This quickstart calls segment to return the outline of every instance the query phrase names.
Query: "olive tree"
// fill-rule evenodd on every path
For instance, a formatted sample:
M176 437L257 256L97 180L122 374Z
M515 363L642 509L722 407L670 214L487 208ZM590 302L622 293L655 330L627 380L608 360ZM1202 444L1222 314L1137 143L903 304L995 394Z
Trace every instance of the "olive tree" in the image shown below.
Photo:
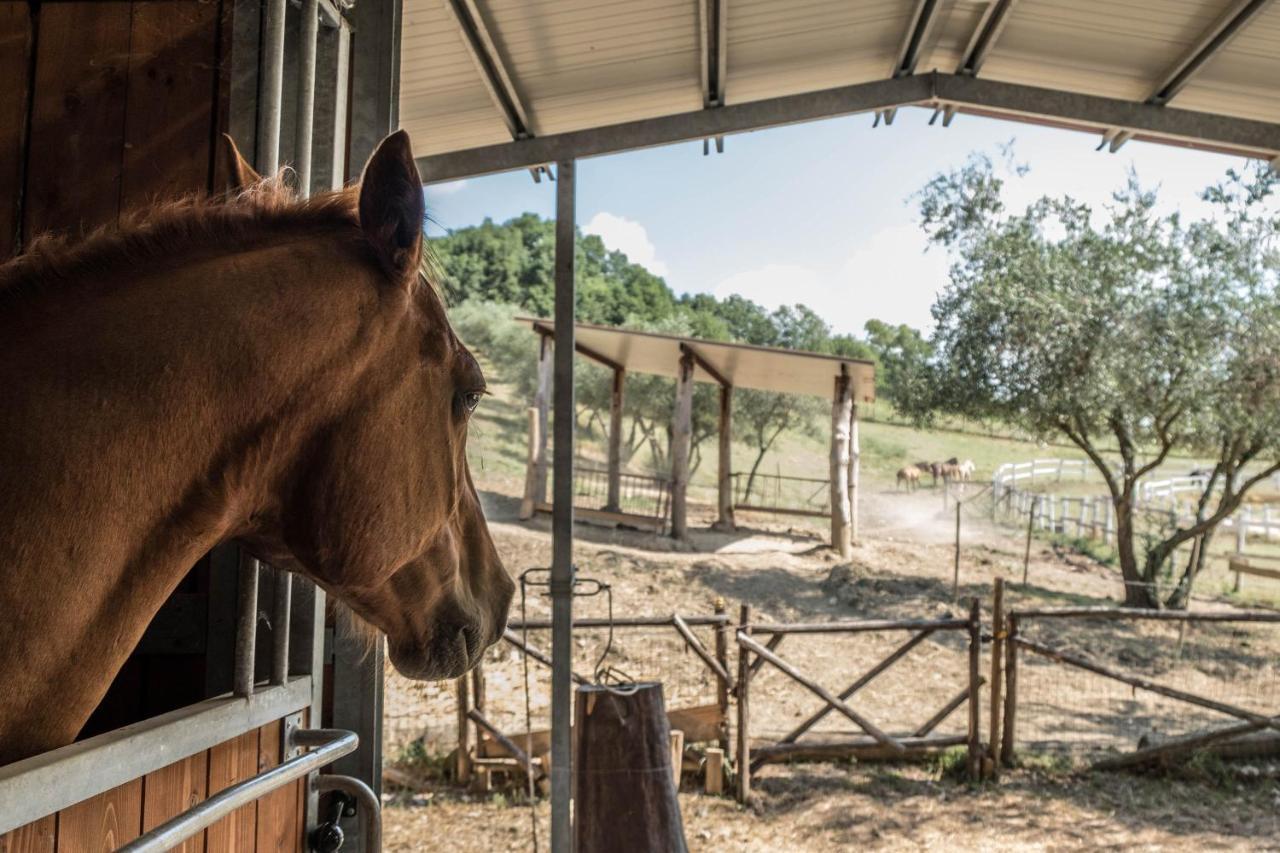
M1216 526L1236 510L1249 489L1280 469L1280 302L1277 298L1280 222L1273 192L1276 177L1261 169L1244 174L1230 173L1222 184L1204 192L1210 214L1194 223L1158 213L1155 195L1132 178L1101 211L1067 198L1043 198L1017 213L1004 203L1005 180L987 157L978 156L958 170L936 176L918 195L922 224L933 243L951 252L950 283L934 304L933 356L903 380L902 405L924 422L940 411L1001 422L1044 436L1061 435L1080 448L1102 475L1115 510L1118 557L1129 607L1184 606L1208 548L1190 549L1199 559L1182 567L1171 590L1163 599L1156 582L1181 545L1212 535ZM1193 518L1152 529L1135 503L1139 481L1164 464L1175 451L1213 460Z

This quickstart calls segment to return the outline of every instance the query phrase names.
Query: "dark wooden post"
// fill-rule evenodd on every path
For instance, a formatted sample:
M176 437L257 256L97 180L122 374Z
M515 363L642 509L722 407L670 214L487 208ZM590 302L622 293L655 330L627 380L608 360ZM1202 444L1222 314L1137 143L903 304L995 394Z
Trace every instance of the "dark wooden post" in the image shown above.
M687 534L687 495L692 433L692 403L694 359L687 351L682 356L679 363L679 373L673 419L672 440L672 471L671 478L672 500L672 519L671 534L673 538L684 539Z
M534 407L537 412L537 420L535 470L533 497L535 503L545 503L547 499L548 465L548 430L551 399L553 342L550 334L540 331L540 346Z
M602 685L585 685L578 687L575 714L576 760L574 814L576 849L582 853L613 852L687 851L677 794L673 780L671 734L660 683L648 682L622 690Z
M613 378L610 402L610 416L608 440L607 471L607 498L605 511L621 512L620 491L622 425L622 415L624 399L625 369L617 366L613 371Z
M1000 763L1004 766L1011 766L1013 761L1017 699L1018 623L1016 616L1009 614L1006 620L1007 626L1005 642L1006 653L1005 676L1005 691L1002 738L1000 748Z
M730 686L717 677L717 703L719 715L719 726L718 741L723 754L729 754L729 708ZM714 649L715 657L724 671L729 673L727 652L728 644L728 634L732 630L727 621L716 626L714 637ZM720 616L726 615L726 603L721 597L715 600L715 613Z
M736 761L737 781L737 801L741 804L746 804L750 797L750 775L749 714L749 687L751 675L749 652L737 643L738 667L737 691ZM750 605L741 604L738 630L746 634L750 634Z
M469 706L468 676L465 674L456 680L457 710L457 733L458 741L455 766L456 780L459 784L465 784L470 781L471 773L471 766L469 750L469 741L470 721L468 716Z
M979 600L975 596L971 603L968 628L969 636L969 692L968 707L969 711L968 728L968 766L970 779L975 780L979 778L981 763L980 714L981 697L980 693L981 683L980 666L981 644L981 621Z
M830 480L831 547L847 559L852 553L851 516L849 500L848 473L850 462L850 429L851 413L850 380L845 366L841 364L841 374L836 377L832 408L832 425L829 476Z
M715 525L715 529L732 531L735 527L733 510L732 467L731 455L732 433L732 420L731 416L733 387L728 384L720 387L718 441L719 445L718 468L718 516Z
M996 577L994 583L993 597L990 696L989 744L988 748L992 761L991 773L993 777L998 776L1000 764L998 754L1001 740L1002 702L1002 669L1005 640L1004 607L1004 578Z

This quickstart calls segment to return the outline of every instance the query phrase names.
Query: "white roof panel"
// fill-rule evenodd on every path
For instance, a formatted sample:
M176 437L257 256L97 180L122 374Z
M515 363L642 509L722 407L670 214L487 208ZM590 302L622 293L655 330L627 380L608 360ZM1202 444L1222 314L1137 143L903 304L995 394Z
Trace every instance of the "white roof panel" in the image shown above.
M420 155L453 152L510 141L510 133L450 5L464 7L479 17L491 43L494 63L504 71L536 137L697 112L703 108L703 79L710 56L702 10L717 0L404 0L400 116ZM1012 5L978 72L979 79L1143 103L1220 21L1246 8L1240 0L1021 0ZM883 80L890 78L919 0L719 0L726 11L724 98L729 106ZM1280 1L1253 15L1202 65L1169 107L1280 124ZM919 51L915 72L955 74L996 0L938 0L930 29ZM1032 109L992 106L993 112L1036 120L1053 119ZM1187 141L1207 131L1163 132L1163 139ZM1232 150L1275 156L1249 144ZM985 104L961 103L960 108L982 113ZM1095 128L1087 119L1066 123Z

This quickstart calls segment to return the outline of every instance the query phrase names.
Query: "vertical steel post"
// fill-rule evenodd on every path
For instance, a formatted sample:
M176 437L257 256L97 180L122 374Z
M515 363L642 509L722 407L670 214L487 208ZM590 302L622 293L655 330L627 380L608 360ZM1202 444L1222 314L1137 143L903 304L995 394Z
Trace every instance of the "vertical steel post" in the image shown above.
M299 35L298 84L295 130L295 167L300 197L309 197L311 186L312 155L319 19L318 0L302 0Z
M278 172L282 105L285 44L286 0L268 0L265 7L262 26L262 46L261 77L259 96L259 127L255 165L258 171L269 178Z
M573 511L575 300L575 163L571 159L557 163L556 193L554 399L552 561L550 588L552 600L552 782L551 850L555 853L571 853L573 842L570 807L572 784L572 763L570 717L572 710L572 591L575 573L572 561Z
M234 694L245 698L253 693L255 677L256 628L257 624L259 561L242 553L239 568L238 604L233 682Z
M282 685L287 682L289 670L289 649L292 596L292 575L283 569L275 568L275 574L272 628L273 652L270 684Z

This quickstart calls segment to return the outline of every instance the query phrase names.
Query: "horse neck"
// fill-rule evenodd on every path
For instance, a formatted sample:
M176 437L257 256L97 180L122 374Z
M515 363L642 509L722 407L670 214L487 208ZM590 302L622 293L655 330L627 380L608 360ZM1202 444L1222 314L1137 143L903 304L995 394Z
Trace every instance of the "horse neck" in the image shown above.
M169 265L164 271L142 270L119 284L99 283L66 295L19 319L0 317L0 341L12 330L0 368L0 383L12 400L0 414L0 593L0 679L10 696L0 707L0 762L67 742L74 737L160 606L192 565L216 543L242 533L250 518L273 501L272 489L294 450L355 381L369 345L370 302L350 283L361 279L351 260L313 240Z

